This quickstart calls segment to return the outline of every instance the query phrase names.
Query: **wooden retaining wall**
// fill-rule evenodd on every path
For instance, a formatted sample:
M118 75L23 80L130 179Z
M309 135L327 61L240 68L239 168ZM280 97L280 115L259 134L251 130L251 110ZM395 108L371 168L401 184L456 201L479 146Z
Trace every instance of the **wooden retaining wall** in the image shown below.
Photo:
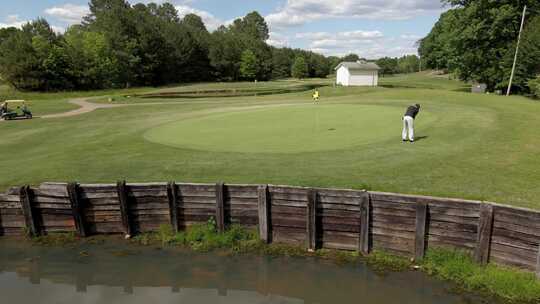
M80 235L123 233L129 235L157 230L161 224L171 224L176 231L214 218L220 232L233 223L257 229L263 241L305 245L308 250L323 248L360 251L365 254L378 249L421 260L428 247L445 246L469 251L478 263L484 264L490 262L517 267L540 274L540 212L485 202L354 190L309 188L271 185L247 185L170 183L127 183L122 181L115 184L44 183L38 187L25 186L11 189L0 196L0 235L43 234L54 232L76 232Z

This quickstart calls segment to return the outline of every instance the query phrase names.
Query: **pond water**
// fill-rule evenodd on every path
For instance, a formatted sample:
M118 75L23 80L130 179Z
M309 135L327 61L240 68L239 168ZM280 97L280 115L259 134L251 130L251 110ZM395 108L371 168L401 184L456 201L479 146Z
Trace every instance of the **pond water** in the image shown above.
M451 286L430 278L419 272L388 273L384 275L376 274L361 263L340 265L333 262L309 258L298 258L246 256L231 256L215 253L196 253L173 249L161 249L128 245L122 242L105 241L98 244L86 244L65 248L41 247L18 241L0 239L0 303L34 304L39 303L128 303L132 304L143 303L263 303L267 304L280 303L353 303L372 304L409 303L413 304L434 303L442 304L489 303L472 295L455 294L449 291Z
M159 99L167 98L171 98L175 99L180 98L190 98L195 99L199 98L220 97L235 97L258 96L274 95L309 91L321 86L319 85L302 85L299 86L279 88L262 88L258 89L254 88L250 89L219 89L209 90L187 91L153 93L137 95L137 97L148 99L161 98Z

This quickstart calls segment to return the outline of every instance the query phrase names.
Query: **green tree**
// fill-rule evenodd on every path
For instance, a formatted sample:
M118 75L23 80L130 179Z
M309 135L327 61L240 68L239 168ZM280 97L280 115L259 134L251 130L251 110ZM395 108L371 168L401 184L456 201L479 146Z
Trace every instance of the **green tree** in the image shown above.
M258 74L259 63L258 62L257 58L254 53L250 50L245 50L242 54L241 58L240 71L241 76L246 79L251 80L255 80Z
M293 50L288 48L272 48L272 67L273 65L272 74L272 78L277 79L286 78L291 77L291 69L295 55Z
M540 98L540 75L533 79L530 79L527 84L530 90L532 95L537 98Z
M428 36L421 40L419 52L429 66L441 68L443 66L454 72L463 80L472 80L488 84L489 89L503 88L507 85L513 61L513 56L519 31L523 6L527 5L530 9L527 20L532 20L540 10L540 2L536 0L501 0L497 1L487 0L446 0L442 1L455 7L451 10L444 14ZM526 83L526 79L535 76L533 75L519 75L516 84L516 89L523 90ZM530 73L527 68L519 67L525 73ZM525 28L531 27L529 21Z
M398 61L396 58L384 57L377 60L376 63L381 69L380 72L382 76L387 75L391 75L397 73L398 73Z
M360 58L357 54L354 54L352 53L347 55L342 58L342 61L349 62L355 62L361 59Z
M305 78L309 76L308 72L308 66L304 57L300 56L295 59L295 60L292 66L292 76L295 78L301 79Z

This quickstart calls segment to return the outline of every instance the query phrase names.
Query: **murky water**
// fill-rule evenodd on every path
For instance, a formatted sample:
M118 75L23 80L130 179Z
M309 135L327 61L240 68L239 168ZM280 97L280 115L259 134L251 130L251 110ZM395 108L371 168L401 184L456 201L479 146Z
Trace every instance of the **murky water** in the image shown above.
M278 258L247 256L228 256L187 252L174 249L160 249L127 245L121 242L106 241L100 244L85 244L70 248L56 248L32 246L24 242L16 242L12 240L0 240L0 303L59 303L156 303L267 303L353 303L372 304L409 303L413 304L434 303L442 304L489 303L474 296L450 293L448 285L430 278L419 272L392 273L384 275L375 274L362 264L337 265L333 262L316 259L294 258Z

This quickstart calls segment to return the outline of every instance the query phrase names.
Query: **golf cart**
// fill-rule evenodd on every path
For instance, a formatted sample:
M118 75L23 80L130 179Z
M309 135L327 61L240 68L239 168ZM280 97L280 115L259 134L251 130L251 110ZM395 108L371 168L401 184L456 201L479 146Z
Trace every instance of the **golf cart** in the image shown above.
M0 107L0 118L4 120L11 120L28 119L32 119L32 113L28 108L25 102L17 100L18 101L5 101ZM13 104L17 105L15 110L11 109L8 106Z

